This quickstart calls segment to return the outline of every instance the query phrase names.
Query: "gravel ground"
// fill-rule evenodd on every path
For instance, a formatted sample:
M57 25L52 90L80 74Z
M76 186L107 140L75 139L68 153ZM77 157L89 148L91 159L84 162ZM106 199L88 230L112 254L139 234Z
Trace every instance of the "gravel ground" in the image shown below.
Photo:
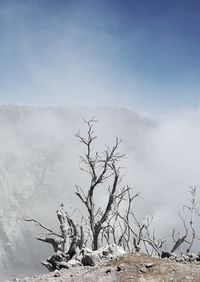
M95 281L102 282L119 282L134 281L143 282L147 281L164 282L172 281L176 282L180 282L193 281L200 282L200 264L196 263L181 263L173 262L168 259L160 259L152 258L142 254L129 254L114 260L109 260L103 261L100 265L93 267L86 267L80 266L76 267L72 267L68 270L63 270L51 272L46 275L37 276L21 279L16 279L13 281L24 282L39 282L43 281L56 282L97 282Z

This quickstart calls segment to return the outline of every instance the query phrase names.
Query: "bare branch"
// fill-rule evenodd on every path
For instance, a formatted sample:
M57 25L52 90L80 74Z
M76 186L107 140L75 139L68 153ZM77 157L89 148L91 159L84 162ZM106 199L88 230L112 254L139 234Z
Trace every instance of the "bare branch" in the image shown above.
M30 219L23 217L20 219L27 222L32 222L36 224L42 228L46 231L47 231L52 235L54 235L62 238L62 236L54 231L45 226L38 221L34 219Z

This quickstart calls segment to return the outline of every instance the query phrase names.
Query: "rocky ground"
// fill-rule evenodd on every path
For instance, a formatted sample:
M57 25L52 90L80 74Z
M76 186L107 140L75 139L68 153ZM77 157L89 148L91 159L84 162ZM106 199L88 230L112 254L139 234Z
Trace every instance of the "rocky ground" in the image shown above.
M20 279L14 279L14 281L23 282L39 282L43 281L56 282L97 282L95 281L102 282L104 281L109 282L119 281L117 282L136 281L141 282L150 281L165 282L172 281L176 282L195 281L200 281L200 262L177 262L174 260L153 258L143 254L127 254L117 258L105 258L98 264L94 266L72 266L67 269L57 270L46 275L36 276L19 280Z

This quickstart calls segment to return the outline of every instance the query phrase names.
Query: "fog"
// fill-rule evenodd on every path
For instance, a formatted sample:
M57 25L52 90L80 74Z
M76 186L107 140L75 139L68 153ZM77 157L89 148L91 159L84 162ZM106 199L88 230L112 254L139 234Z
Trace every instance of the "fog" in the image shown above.
M135 203L135 210L138 215L145 215L150 214L154 216L154 225L159 234L170 235L170 230L179 223L177 212L188 199L188 185L199 185L200 181L199 167L200 155L199 139L200 135L200 111L184 111L158 119L147 117L140 113L135 113L122 108L74 108L45 108L10 106L0 106L0 184L1 188L0 227L0 264L2 279L11 277L46 271L40 265L40 260L51 253L51 248L35 240L35 236L42 233L41 229L30 224L22 222L18 218L25 216L35 218L54 229L58 228L55 213L56 209L60 203L64 202L66 208L70 211L75 208L81 209L81 205L74 192L76 183L86 188L88 179L79 169L79 157L84 149L75 136L80 128L84 134L82 118L90 118L95 115L98 120L95 130L98 137L96 149L102 150L105 144L112 144L116 136L121 137L123 141L119 150L127 155L123 162L127 172L123 181L142 193Z

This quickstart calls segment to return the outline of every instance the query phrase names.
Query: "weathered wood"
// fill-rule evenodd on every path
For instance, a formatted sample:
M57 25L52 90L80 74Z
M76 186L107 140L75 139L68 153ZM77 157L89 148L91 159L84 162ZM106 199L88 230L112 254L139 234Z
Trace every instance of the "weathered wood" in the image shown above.
M44 238L40 237L36 237L37 240L48 243L52 245L55 252L60 251L62 251L63 238L59 238L43 237Z

